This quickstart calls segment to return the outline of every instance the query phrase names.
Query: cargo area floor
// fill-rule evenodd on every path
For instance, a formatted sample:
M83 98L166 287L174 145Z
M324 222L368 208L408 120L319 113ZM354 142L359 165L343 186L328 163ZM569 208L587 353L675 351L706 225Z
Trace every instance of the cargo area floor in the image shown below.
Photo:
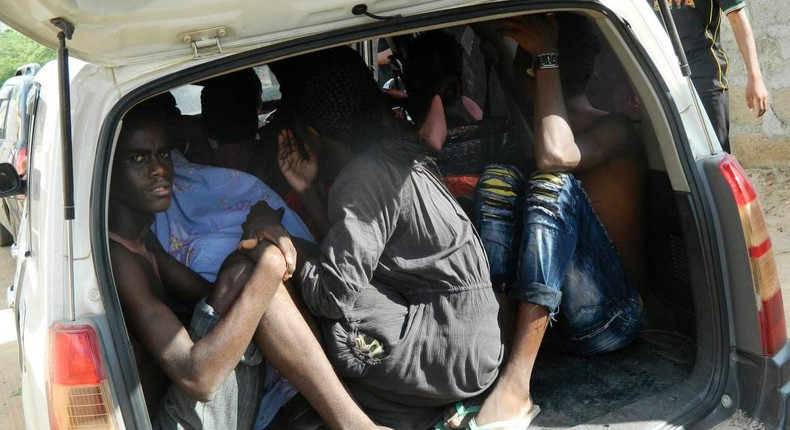
M567 428L605 422L604 415L616 416L618 411L666 391L668 396L689 377L694 363L695 345L691 339L671 332L648 330L641 333L632 344L620 351L593 357L581 357L546 351L540 351L532 379L532 393L535 403L541 407L541 411L529 429ZM644 419L649 420L656 415L656 409L663 406L649 402L651 411L645 410ZM639 407L627 413L634 422L641 421Z

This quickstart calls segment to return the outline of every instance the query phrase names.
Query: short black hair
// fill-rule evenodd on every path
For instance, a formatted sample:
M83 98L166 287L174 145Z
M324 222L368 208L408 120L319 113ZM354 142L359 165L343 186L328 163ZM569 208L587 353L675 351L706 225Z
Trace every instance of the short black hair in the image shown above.
M216 77L200 82L203 86L201 93L201 117L208 137L223 140L230 140L253 139L258 130L258 109L261 103L261 95L262 85L260 79L252 68L249 68Z
M176 100L174 96L171 92L164 92L141 102L126 114L129 115L135 115L134 111L138 111L142 112L147 110L159 116L163 121L169 121L181 116L181 112L177 106Z
M423 88L438 78L437 73L448 73L460 76L463 70L463 48L453 35L440 30L435 30L421 33L415 37L407 39L404 45L407 67L404 74L405 83L408 90Z
M166 117L162 110L161 99L150 98L136 105L125 114L122 121L121 129L118 135L117 146L128 137L130 133L143 127L149 125L154 125L161 128L164 132L168 140L169 145L172 145L172 134L165 119Z
M343 46L304 55L285 64L274 66L275 74L296 68L300 70L300 85L291 85L290 79L282 96L288 99L288 104L295 118L307 126L313 127L318 133L347 144L355 148L369 139L370 132L378 127L387 104L370 70L358 53L349 47Z

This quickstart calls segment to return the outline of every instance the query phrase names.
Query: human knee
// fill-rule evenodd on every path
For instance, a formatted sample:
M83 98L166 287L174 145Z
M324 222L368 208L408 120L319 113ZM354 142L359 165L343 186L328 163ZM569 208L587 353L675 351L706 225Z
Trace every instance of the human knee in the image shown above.
M264 247L256 263L255 270L260 274L265 274L274 277L278 279L282 279L287 269L285 257L280 249L275 245L269 242L262 242L257 246L262 246Z
M520 210L518 202L523 194L525 183L523 176L519 170L513 166L495 164L487 166L479 179L476 194L479 221L483 219L517 219L517 211Z
M580 185L572 174L563 172L553 173L548 173L538 172L532 176L527 185L528 193L525 202L525 206L526 210L533 210L541 212L553 217L558 217L561 213L574 205L575 197L581 190Z

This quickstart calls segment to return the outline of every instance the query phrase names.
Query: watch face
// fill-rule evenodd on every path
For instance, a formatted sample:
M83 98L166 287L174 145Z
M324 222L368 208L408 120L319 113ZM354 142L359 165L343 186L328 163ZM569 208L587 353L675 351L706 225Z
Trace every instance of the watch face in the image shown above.
M547 53L545 54L538 54L537 63L537 67L542 68L558 68L558 55L554 53Z

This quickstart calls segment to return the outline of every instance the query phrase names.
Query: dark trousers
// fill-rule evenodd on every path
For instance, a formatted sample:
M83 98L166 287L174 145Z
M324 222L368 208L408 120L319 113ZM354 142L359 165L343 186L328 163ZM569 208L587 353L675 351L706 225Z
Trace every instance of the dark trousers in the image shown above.
M730 154L731 151L729 137L729 116L728 91L724 90L716 90L699 93L703 106L709 117L714 130L723 149Z

